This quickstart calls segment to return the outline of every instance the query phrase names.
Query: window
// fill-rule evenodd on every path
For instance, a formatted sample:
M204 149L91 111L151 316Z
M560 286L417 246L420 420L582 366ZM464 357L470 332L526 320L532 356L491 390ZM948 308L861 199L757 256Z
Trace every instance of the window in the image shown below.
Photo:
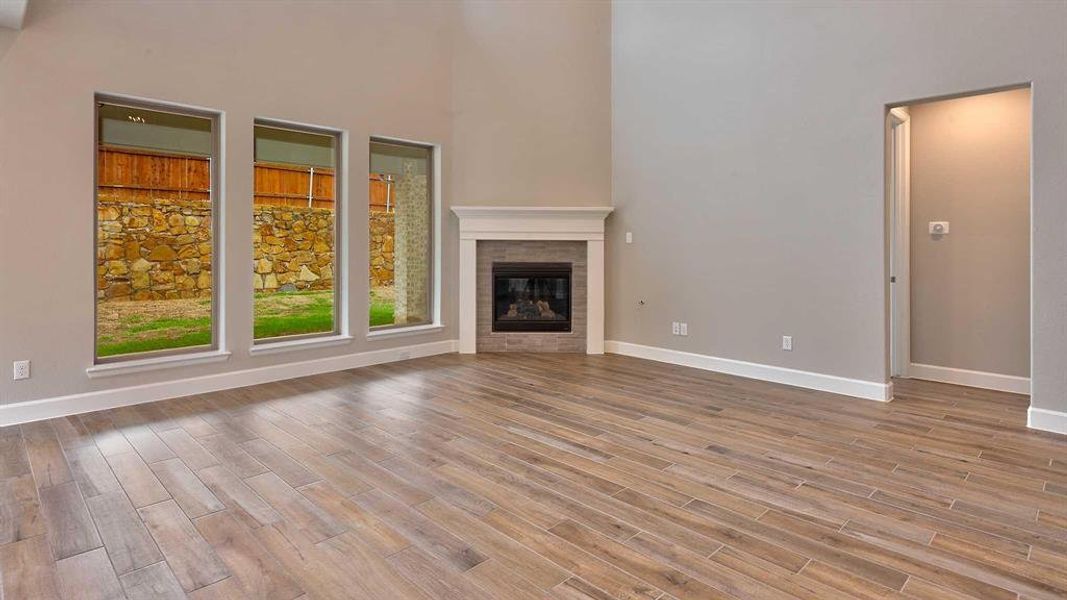
M336 281L339 271L335 260L338 236L339 164L340 134L336 132L262 122L257 122L255 129L253 269L254 301L254 337L257 341L338 333L337 307L342 282Z
M370 145L370 211L370 308L369 323L372 328L425 324L432 322L433 282L433 151L432 147L374 138Z
M95 354L98 363L152 353L217 348L214 275L216 264L215 194L218 115L157 104L98 97L96 113L96 321Z

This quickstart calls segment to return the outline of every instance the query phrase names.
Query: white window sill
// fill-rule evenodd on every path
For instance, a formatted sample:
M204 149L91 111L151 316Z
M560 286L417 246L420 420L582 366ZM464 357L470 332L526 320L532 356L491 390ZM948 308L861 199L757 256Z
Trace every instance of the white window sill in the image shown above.
M186 354L173 355L134 360L96 364L86 369L86 374L91 378L97 378L124 375L146 371L175 368L196 365L226 361L230 356L230 352L219 350L213 350Z
M374 340L385 339L440 332L444 329L444 324L426 324L421 325L394 327L372 330L367 333L367 340Z
M330 336L260 343L252 346L248 352L253 356L265 355L286 352L331 347L352 343L353 337L346 335L334 335Z

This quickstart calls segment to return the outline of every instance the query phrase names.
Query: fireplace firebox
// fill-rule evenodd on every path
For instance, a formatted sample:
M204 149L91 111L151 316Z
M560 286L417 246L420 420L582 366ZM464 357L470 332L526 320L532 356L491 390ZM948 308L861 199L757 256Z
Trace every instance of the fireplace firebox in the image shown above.
M493 310L492 331L497 332L571 332L571 297L572 265L568 263L543 263L495 262L492 267L493 285Z

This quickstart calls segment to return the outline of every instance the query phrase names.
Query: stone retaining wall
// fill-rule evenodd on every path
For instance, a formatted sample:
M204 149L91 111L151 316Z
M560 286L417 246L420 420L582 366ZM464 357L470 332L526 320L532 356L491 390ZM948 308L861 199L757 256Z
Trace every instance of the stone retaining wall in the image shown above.
M98 246L97 297L103 300L155 300L211 296L212 276L211 212L207 203L200 201L154 199L152 203L100 199L97 208L99 233ZM333 286L334 213L332 209L262 206L254 208L254 250L253 283L255 291L327 290ZM370 282L372 287L388 287L394 284L394 212L370 211Z
M394 244L395 236L394 213L390 212L370 210L370 284L372 288L394 286Z
M333 287L334 214L333 209L266 206L256 206L254 210L254 269L253 282L255 291L329 290Z
M97 205L98 225L98 246L97 296L103 300L155 300L212 296L212 273L211 212L208 204L202 201L170 200L155 199L151 204L102 199ZM254 210L254 287L258 291L325 290L333 286L334 213L332 209L258 206Z
M102 200L97 206L98 243L97 297L108 300L152 300L203 297L210 297L212 285L211 215L207 204L201 201L157 200L151 204Z

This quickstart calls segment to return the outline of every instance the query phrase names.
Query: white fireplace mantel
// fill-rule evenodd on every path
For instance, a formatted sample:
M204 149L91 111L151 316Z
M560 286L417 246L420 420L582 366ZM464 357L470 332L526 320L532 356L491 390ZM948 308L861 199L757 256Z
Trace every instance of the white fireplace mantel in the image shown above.
M459 218L459 353L476 353L476 288L477 240L538 240L583 241L587 242L587 354L600 354L604 353L604 220L612 211L613 207L519 207L453 206L452 210Z

